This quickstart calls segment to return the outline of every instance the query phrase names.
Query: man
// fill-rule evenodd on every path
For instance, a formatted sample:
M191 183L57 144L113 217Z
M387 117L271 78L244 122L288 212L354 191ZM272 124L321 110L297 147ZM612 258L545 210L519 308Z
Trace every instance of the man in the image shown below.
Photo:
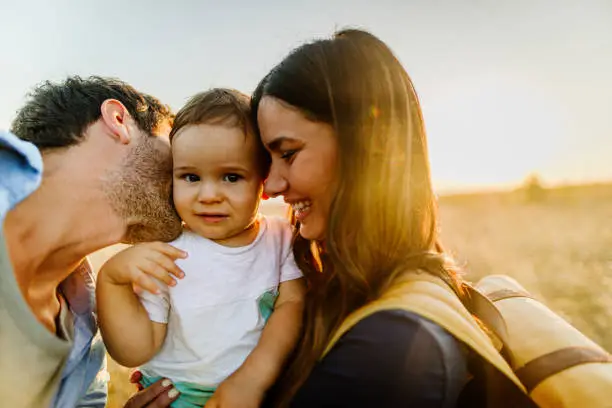
M106 384L103 373L104 349L97 332L91 270L85 256L114 243L173 239L180 233L181 223L170 201L172 165L167 135L172 119L169 109L150 96L142 94L121 81L96 77L85 79L73 77L60 84L46 83L34 90L12 124L12 133L0 132L0 219L4 227L0 232L0 392L3 407L83 406L104 407L106 398ZM143 406L172 387L165 381L133 397L131 407ZM168 402L157 398L160 407Z

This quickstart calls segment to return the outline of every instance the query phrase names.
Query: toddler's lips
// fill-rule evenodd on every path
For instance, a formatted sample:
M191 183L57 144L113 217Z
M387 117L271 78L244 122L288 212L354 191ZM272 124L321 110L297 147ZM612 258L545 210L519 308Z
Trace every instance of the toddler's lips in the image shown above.
M198 217L204 221L208 223L218 223L223 221L228 218L228 215L224 214L212 213L203 213L201 214L197 214Z

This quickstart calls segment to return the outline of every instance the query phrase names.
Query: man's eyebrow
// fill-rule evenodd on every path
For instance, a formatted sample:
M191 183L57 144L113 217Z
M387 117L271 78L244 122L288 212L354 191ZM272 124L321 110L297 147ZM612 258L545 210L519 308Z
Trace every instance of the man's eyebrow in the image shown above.
M279 150L280 147L283 142L288 142L296 140L286 136L279 136L267 144L268 149L271 151L275 151Z

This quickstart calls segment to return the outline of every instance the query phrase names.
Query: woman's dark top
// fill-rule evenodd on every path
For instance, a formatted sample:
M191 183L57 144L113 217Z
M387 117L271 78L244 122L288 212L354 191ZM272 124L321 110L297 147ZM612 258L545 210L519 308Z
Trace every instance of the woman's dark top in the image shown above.
M397 407L448 408L457 406L458 397L468 380L467 354L462 344L440 326L416 314L398 310L378 312L360 321L338 341L329 353L314 368L292 402L291 408L344 407Z

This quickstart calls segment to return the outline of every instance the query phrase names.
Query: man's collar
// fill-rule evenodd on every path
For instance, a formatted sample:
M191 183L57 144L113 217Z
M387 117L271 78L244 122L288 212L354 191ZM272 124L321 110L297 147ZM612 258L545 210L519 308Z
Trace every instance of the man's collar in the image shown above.
M95 283L93 271L90 263L86 257L68 278L62 282L59 289L61 293L65 298L73 313L80 315L86 314L90 314L95 311Z

